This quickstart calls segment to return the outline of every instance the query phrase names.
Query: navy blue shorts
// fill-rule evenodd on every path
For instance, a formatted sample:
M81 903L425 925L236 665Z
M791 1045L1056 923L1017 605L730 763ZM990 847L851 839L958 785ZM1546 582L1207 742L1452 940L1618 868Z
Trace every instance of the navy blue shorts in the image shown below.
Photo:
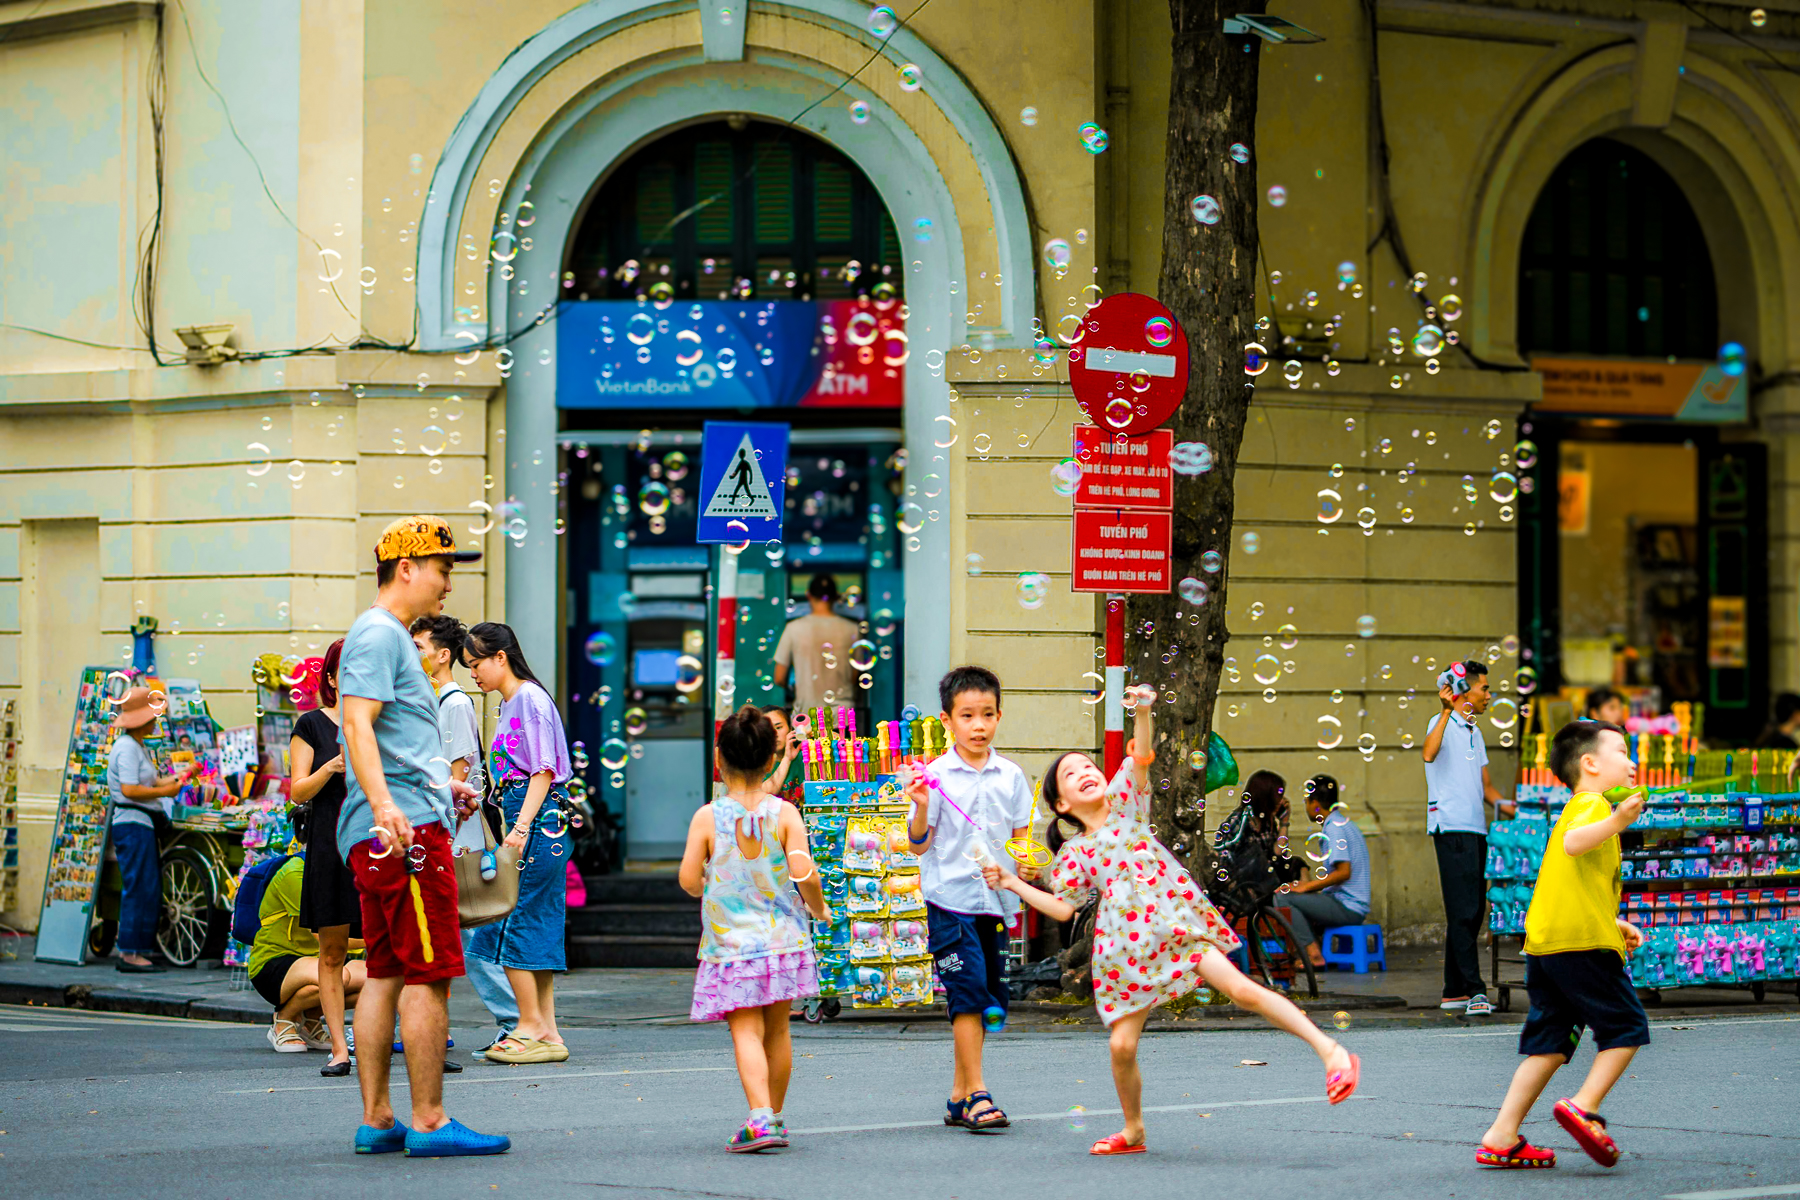
M993 915L968 915L947 910L927 902L929 948L939 978L945 989L949 1016L967 1013L980 1014L990 1007L1008 1008L1008 990L1003 980L1006 928L1001 918Z
M1647 1045L1650 1039L1646 1014L1618 953L1610 950L1588 950L1526 956L1526 975L1530 1009L1520 1036L1521 1055L1559 1054L1571 1060L1585 1027L1592 1029L1597 1050Z

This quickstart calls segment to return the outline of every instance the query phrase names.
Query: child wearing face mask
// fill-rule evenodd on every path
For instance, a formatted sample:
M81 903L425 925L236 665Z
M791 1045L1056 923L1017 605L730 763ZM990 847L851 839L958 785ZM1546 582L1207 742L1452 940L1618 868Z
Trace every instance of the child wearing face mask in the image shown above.
M1350 1097L1359 1082L1360 1060L1318 1029L1292 1001L1251 981L1225 957L1240 941L1186 870L1157 840L1148 823L1153 705L1140 701L1127 759L1110 783L1088 755L1072 751L1054 761L1043 782L1042 797L1056 815L1046 839L1055 857L1050 877L1055 894L1033 887L994 863L982 871L990 887L1012 891L1026 903L1058 921L1070 920L1088 891L1100 891L1091 960L1097 1010L1110 1032L1113 1073L1125 1120L1124 1130L1093 1143L1091 1155L1137 1154L1146 1151L1137 1045L1149 1012L1205 983L1309 1044L1325 1064L1328 1100L1334 1105ZM1071 836L1064 824L1080 830Z

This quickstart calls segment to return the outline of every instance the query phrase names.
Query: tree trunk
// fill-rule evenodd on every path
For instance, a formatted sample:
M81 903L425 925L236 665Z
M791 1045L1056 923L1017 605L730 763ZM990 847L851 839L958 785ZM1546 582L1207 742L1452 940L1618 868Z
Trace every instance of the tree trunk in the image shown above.
M1171 594L1134 596L1128 601L1128 673L1158 690L1152 818L1161 839L1192 868L1204 867L1205 763L1191 756L1206 747L1225 658L1227 579L1233 560L1234 478L1251 394L1243 347L1254 341L1259 201L1255 154L1237 163L1232 147L1255 147L1258 71L1263 45L1255 36L1225 35L1221 25L1232 14L1262 10L1262 0L1170 0L1173 52L1166 155L1163 249L1158 298L1169 308L1190 340L1190 374L1185 400L1170 423L1176 442L1201 442L1211 449L1211 470L1174 476L1173 578L1204 583L1204 602L1197 604L1179 587ZM1197 196L1216 200L1219 220L1207 225L1194 215Z

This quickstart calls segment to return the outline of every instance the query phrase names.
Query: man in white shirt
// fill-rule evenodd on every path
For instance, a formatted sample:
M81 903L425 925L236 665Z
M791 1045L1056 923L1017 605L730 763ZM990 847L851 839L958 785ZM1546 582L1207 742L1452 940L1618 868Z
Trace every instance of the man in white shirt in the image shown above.
M1504 800L1490 780L1485 744L1476 722L1492 701L1485 664L1472 660L1452 665L1438 677L1441 711L1429 723L1423 750L1428 789L1428 830L1435 843L1446 919L1445 982L1441 1009L1476 1016L1493 1012L1481 980L1478 943L1486 906L1487 806L1494 805L1501 814L1509 817L1517 806Z
M851 705L859 703L862 695L855 682L857 673L849 664L851 646L861 636L858 625L832 610L839 597L836 581L829 573L819 573L808 584L809 613L786 624L774 655L774 679L777 686L787 686L791 677L795 712L825 705Z
M482 788L480 722L471 698L453 678L452 666L461 661L467 630L459 620L444 613L415 620L411 630L424 670L430 675L438 696L438 721L452 778L466 781L479 792ZM496 1042L508 1035L518 1022L517 1001L505 972L498 964L466 953L474 930L462 930L465 953L465 970L478 995L498 1023L499 1034L492 1040ZM480 809L459 824L453 844L465 853L481 854L487 848L481 823L487 819ZM474 1055L483 1056L485 1047Z

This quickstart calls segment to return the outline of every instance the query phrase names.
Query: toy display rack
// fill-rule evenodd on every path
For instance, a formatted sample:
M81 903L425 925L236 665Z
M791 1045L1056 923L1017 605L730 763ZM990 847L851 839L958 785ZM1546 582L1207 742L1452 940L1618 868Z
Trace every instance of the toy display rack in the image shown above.
M810 1021L836 1014L845 997L854 1009L923 1007L935 1003L933 966L928 949L926 911L917 858L909 852L906 822L909 807L892 776L863 780L808 780L804 786L804 817L831 920L811 923L821 988L820 1001L808 1002L804 1015Z
M1650 785L1681 789L1648 796L1642 815L1622 837L1620 914L1644 930L1645 942L1627 961L1637 987L1653 991L1685 987L1747 987L1759 1001L1771 982L1800 989L1800 794L1786 790L1786 770L1795 753L1790 751L1720 751L1685 755L1684 770L1674 764L1673 738L1633 739L1640 763L1655 763L1657 743L1663 743L1664 767L1640 770ZM1491 970L1502 1012L1510 1007L1510 990L1523 987L1523 954L1506 956L1502 948L1509 938L1522 947L1525 916L1550 830L1571 797L1570 789L1548 777L1540 744L1538 765L1521 770L1517 817L1491 826L1487 867ZM1502 965L1521 968L1519 976L1502 978ZM1705 779L1738 776L1709 786Z

